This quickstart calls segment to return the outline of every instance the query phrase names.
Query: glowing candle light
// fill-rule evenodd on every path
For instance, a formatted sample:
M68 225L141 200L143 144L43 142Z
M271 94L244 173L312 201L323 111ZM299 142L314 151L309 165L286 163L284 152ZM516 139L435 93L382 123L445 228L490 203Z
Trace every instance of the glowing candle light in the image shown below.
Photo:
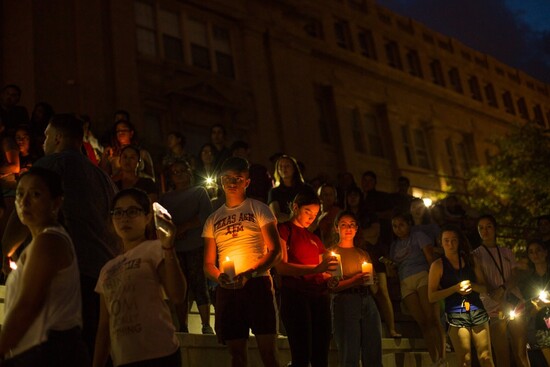
M509 318L510 320L514 320L516 318L516 314L515 310L511 310L509 313Z
M373 269L373 264L365 261L362 264L361 269L362 267L362 273L368 274L368 278L365 282L366 285L370 285L374 284Z
M343 275L342 267L341 262L341 258L340 254L336 254L335 252L331 252L331 256L336 258L337 262L338 262L337 266L335 270L331 271L332 276L335 277L342 277Z
M16 270L17 268L17 266L16 262L15 262L10 259L9 261L9 265L12 270Z
M222 267L221 265L222 271L222 272L228 275L232 282L233 280L233 279L236 275L234 261L232 260L227 256L225 261L222 262Z

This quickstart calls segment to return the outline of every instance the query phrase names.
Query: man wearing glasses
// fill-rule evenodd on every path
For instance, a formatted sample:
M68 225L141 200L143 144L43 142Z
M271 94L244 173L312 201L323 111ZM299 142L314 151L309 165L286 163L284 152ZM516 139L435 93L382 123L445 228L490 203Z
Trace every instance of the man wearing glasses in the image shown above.
M207 218L202 235L205 240L205 250L204 269L207 275L219 284L216 296L216 314L215 329L220 341L228 346L232 359L232 366L247 366L247 341L250 330L254 333L264 366L274 367L279 366L276 348L277 320L272 282L268 270L279 262L281 257L281 246L277 230L275 217L266 204L246 197L246 189L250 183L248 162L244 158L232 157L225 160L221 168L221 180L226 199L224 205ZM218 257L219 265L215 262Z

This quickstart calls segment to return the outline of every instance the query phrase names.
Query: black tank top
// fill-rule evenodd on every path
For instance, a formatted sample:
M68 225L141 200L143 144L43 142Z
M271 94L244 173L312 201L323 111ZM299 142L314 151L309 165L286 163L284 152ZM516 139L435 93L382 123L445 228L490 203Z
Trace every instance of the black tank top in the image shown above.
M474 269L461 259L462 268L458 270L454 269L451 264L445 256L442 257L443 269L443 273L440 281L440 285L442 289L448 288L455 285L459 282L465 280L470 280L471 283L475 283L477 280ZM464 301L470 302L470 310L475 310L484 307L479 296L479 293L472 291L469 295L463 296L456 292L445 299L445 312L447 313L466 312L464 305Z

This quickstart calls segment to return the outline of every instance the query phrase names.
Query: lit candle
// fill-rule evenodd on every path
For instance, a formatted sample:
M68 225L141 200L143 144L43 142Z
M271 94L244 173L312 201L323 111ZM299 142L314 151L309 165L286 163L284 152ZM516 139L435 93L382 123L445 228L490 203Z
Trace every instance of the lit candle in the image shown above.
M374 284L373 269L373 264L365 261L362 264L362 273L368 274L368 278L365 283L365 284L370 285Z
M9 261L9 265L12 270L16 270L17 268L17 266L16 262L15 262L10 259Z
M340 254L334 253L336 252L331 252L331 256L336 258L337 262L338 262L337 266L335 270L331 271L332 276L335 277L342 277L343 275L342 267L341 262L341 258Z
M233 279L236 275L235 266L234 261L232 260L227 256L225 261L222 262L222 272L228 275L231 281L233 281Z

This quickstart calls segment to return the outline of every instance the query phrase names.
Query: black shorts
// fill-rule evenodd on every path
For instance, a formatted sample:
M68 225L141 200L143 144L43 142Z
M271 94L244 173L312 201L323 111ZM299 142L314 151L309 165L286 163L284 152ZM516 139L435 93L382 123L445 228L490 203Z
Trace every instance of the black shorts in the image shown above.
M277 318L276 307L271 277L267 276L249 279L244 287L236 290L223 288L218 285L216 293L215 329L219 339L222 343L227 340L244 339L248 338L250 329L256 335L276 334L278 322Z
M470 328L482 325L488 322L490 318L484 309L479 309L471 311L460 313L446 313L446 318L449 325L452 326L462 328Z

